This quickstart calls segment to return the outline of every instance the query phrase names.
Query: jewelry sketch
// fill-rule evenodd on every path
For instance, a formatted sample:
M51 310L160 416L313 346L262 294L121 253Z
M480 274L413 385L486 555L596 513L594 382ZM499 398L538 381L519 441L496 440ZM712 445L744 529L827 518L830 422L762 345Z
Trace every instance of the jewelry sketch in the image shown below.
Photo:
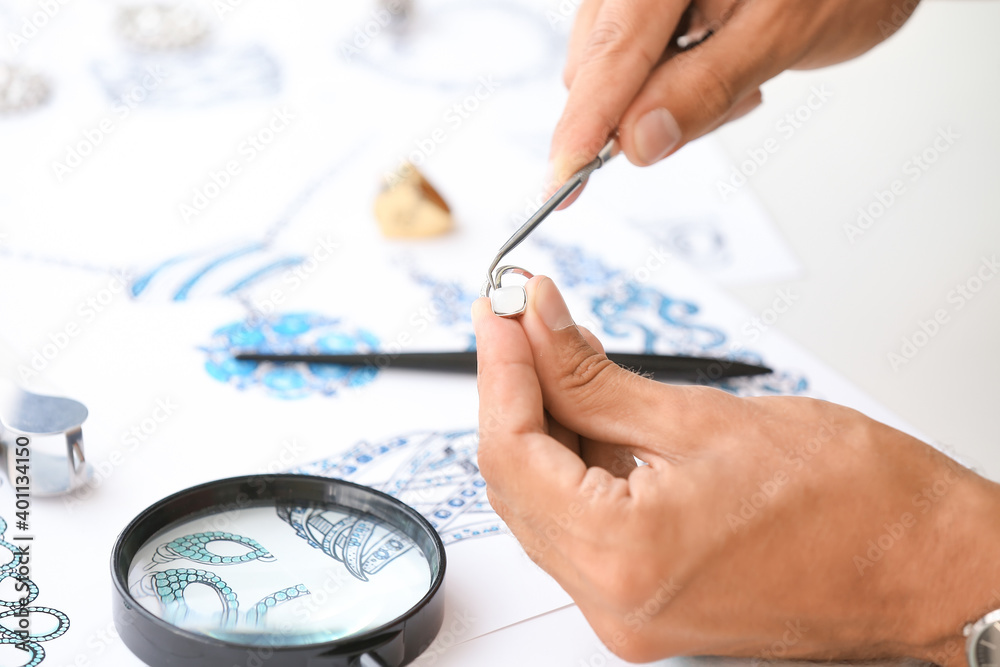
M377 573L391 562L416 546L408 537L370 518L351 513L339 512L330 508L281 505L277 507L277 515L295 529L297 535L307 541L310 546L320 550L329 557L341 562L354 577L362 581L369 581L368 577Z
M360 387L372 381L379 371L375 366L355 367L318 364L278 364L234 360L234 351L247 350L280 353L305 351L321 353L362 353L378 351L380 343L377 337L367 330L345 327L340 320L313 313L291 313L268 319L249 319L223 326L213 332L211 340L202 349L209 355L204 367L211 377L242 390L259 386L276 398L295 399L315 394L333 396L346 389Z
M362 442L344 454L308 464L293 472L350 480L384 492L415 508L431 523L446 545L469 539L498 534L504 531L503 523L486 500L485 485L476 462L478 442L477 431L471 430L416 433L374 443Z
M204 564L221 565L239 564L257 560L268 562L276 559L255 540L243 536L221 531L207 531L179 537L158 547L146 569L151 569L157 565L180 559L184 559ZM208 545L214 542L228 542L246 547L248 551L239 555L219 555L209 550Z
M202 608L195 609L195 617L210 618L210 623L220 628L232 628L239 625L239 598L232 586L218 574L207 569L195 568L171 568L152 572L142 576L129 587L134 598L154 598L163 618L172 624L180 624L187 619L193 610L185 598L185 591L192 585L203 585L216 594L219 606L216 612L209 614ZM220 531L205 531L177 537L157 546L144 570L177 560L188 560L208 568L238 566L253 562L272 562L277 559L256 540L242 535ZM244 624L253 627L262 627L268 611L275 606L310 593L302 583L272 592L254 604L244 615ZM232 555L222 555L211 550L208 545L222 541L247 548L244 553ZM199 601L198 607L204 607L205 602Z
M27 558L23 556L20 548L3 539L7 528L7 522L0 516L0 553L5 550L10 553L10 560L0 565L0 582L8 578L16 578L17 582L27 585L27 593L23 592L20 598L10 600L0 599L0 645L13 645L29 654L24 662L18 667L36 667L45 659L45 653L42 643L55 639L66 633L70 625L70 618L59 610L44 606L30 606L37 598L40 592L38 586L29 579L20 577L19 567L27 562ZM22 634L10 626L16 626L16 620L25 617L26 613L29 618L36 617L30 624L36 628L47 625L52 628L41 634ZM50 616L55 623L40 624L36 618L41 615ZM8 626L4 619L10 619L15 622Z

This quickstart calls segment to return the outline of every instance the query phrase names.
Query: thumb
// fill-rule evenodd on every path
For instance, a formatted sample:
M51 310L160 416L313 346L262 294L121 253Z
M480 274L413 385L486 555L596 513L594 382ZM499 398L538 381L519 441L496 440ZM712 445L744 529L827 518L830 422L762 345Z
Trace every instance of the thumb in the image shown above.
M661 384L628 371L609 360L605 354L592 346L574 323L565 302L553 281L545 276L538 276L527 282L528 306L522 318L522 326L527 336L546 410L560 423L584 437L597 441L619 444L644 452L661 452L663 447L655 447L667 437L673 442L685 436L685 417L682 408L687 400L679 388Z

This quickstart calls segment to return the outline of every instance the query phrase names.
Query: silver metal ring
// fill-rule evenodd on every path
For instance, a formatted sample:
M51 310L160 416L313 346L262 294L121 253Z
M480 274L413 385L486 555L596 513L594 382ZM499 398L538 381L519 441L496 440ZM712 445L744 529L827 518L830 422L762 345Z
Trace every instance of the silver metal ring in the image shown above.
M502 276L508 273L514 273L521 275L530 280L534 275L530 271L514 265L505 265L497 268L490 276L490 279L484 284L479 295L487 298L493 290L501 286Z
M72 492L81 487L90 480L93 470L84 457L82 426L88 415L88 409L81 403L73 399L35 394L0 378L0 467L7 475L12 487L23 486L25 491L38 496L49 496Z

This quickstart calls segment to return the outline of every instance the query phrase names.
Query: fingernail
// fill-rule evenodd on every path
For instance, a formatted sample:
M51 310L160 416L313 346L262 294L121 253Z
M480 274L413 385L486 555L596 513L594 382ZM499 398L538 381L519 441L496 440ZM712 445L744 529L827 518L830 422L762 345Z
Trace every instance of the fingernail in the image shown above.
M544 323L552 330L558 330L563 329L574 324L572 317L557 287L551 279L545 278L537 285L532 303L537 313Z
M647 165L655 163L667 155L679 142L681 138L681 132L679 126L671 113L666 108L656 108L644 114L634 126L634 143L638 158Z

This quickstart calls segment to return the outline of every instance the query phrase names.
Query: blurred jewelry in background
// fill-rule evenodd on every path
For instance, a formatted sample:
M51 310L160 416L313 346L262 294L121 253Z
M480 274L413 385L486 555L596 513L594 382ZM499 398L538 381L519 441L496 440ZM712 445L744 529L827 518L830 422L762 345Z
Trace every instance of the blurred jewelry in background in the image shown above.
M166 51L180 49L188 49L202 44L210 32L209 22L203 14L188 5L182 4L152 3L122 6L119 10L116 23L116 29L125 42L134 49L142 51Z
M95 61L91 68L111 101L118 101L135 90L137 81L152 80L148 75L154 73L155 85L145 86L141 92L145 105L183 109L203 108L246 100L271 98L280 91L282 82L279 63L261 43L233 43L225 41L224 28L204 7L210 5L179 1L175 2L130 2L119 7L114 20L114 30L125 47L122 57L106 58Z
M423 0L417 8L413 0L377 0L374 6L362 19L340 33L337 48L345 62L371 69L389 78L409 84L451 91L475 87L484 78L500 81L507 87L539 79L555 70L560 60L565 38L551 28L543 12L530 1L510 0ZM511 51L507 46L516 42L518 49Z
M404 36L412 25L414 12L414 4L413 0L378 0L377 4L380 12L385 12L390 16L389 21L388 28L397 38Z
M14 113L28 111L44 104L50 97L50 86L45 77L32 71L11 63L0 62L0 113Z

